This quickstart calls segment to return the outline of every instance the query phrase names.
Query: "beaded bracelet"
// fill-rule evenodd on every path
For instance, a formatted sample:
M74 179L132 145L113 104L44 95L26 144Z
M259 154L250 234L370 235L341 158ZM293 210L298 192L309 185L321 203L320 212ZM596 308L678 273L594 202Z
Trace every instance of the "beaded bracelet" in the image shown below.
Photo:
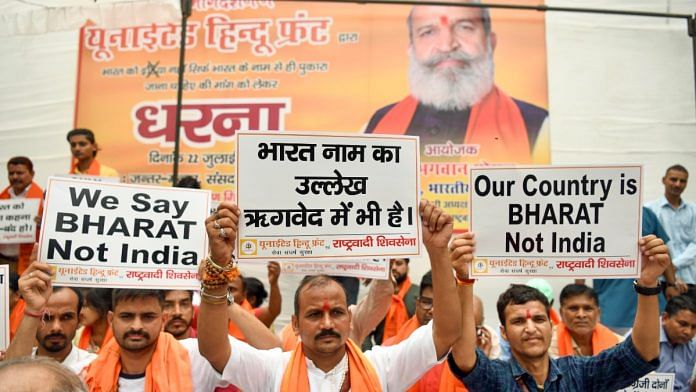
M202 285L200 292L201 300L205 302L213 305L228 304L229 302L229 291L222 295L217 296L210 294L206 292L206 287Z

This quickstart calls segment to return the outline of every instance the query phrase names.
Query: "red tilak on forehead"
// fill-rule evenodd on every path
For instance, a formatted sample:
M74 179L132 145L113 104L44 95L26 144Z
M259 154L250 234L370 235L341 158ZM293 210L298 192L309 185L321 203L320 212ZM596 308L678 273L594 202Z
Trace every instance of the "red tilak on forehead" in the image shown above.
M526 309L526 319L528 320L532 318L532 317L531 313L529 309Z
M449 25L449 21L447 16L446 15L442 15L441 17L440 15L440 21L441 25L445 26Z
M327 299L325 297L324 299L323 305L322 309L324 312L329 311L330 307Z

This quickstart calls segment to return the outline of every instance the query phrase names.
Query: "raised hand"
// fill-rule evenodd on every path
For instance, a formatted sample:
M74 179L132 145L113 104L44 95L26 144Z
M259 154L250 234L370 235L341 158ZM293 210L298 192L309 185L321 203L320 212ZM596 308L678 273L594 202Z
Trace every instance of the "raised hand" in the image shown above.
M238 207L234 203L222 202L215 213L207 218L205 222L206 231L209 239L210 256L217 265L224 266L230 262L235 246L237 234L240 211Z
M51 277L52 273L51 266L37 261L38 248L38 244L35 244L30 259L31 263L28 268L24 271L18 282L20 293L25 302L27 310L34 313L39 313L43 311L52 293L52 288Z
M474 256L476 242L474 233L467 232L458 235L453 238L449 246L450 252L450 259L452 263L452 267L455 271L456 274L459 279L467 279L469 275L470 264L473 260Z
M279 263L275 261L270 261L267 266L268 272L268 277L269 285L276 285L278 284L278 280L281 273L281 269Z
M453 233L453 220L451 216L438 207L426 200L422 200L419 206L419 211L422 221L423 242L426 248L429 252L438 248L446 248Z
M654 235L649 235L641 238L639 242L641 254L642 268L639 280L639 284L649 287L654 286L657 282L658 278L663 274L665 270L670 264L670 258L667 247L662 240Z

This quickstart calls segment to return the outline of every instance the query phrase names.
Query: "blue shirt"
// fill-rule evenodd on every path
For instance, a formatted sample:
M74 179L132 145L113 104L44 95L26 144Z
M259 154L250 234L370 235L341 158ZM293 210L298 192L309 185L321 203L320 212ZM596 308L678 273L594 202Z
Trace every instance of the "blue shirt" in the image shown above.
M677 276L687 283L696 284L696 204L682 200L680 206L675 209L670 205L666 198L663 195L660 199L646 204L657 216L660 222L667 232L671 240L668 245L672 261L677 270L676 272Z
M624 342L595 356L589 357L568 356L556 359L550 359L549 373L543 387L545 392L612 391L627 387L639 378L657 368L659 361L658 357L650 362L643 360L637 352L631 340L627 338ZM454 375L458 377L470 391L522 391L518 384L517 379L522 380L530 392L538 390L535 380L517 362L513 356L508 362L488 359L483 352L477 349L477 358L475 366L470 373L466 374L458 368L451 353L448 357L448 364Z
M611 328L632 328L635 317L637 306L637 293L635 293L633 286L633 278L628 279L593 279L593 287L599 298L599 305L601 310L600 317L600 323ZM650 209L643 207L642 216L642 236L653 234L660 238L666 243L670 242L670 237L663 228L657 217ZM664 310L666 302L664 295L660 293L659 297L660 313Z
M663 373L671 373L675 374L675 380L674 391L688 390L690 385L689 383L696 360L696 340L693 339L686 344L672 345L669 341L663 327L661 327L660 334L660 364L656 372Z

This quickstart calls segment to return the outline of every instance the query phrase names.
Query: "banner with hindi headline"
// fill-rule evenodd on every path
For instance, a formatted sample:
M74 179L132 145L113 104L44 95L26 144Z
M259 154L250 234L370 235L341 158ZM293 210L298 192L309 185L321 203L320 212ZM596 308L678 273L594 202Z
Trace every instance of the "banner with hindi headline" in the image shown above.
M419 159L417 138L410 136L353 136L337 134L242 132L237 135L237 172L238 184L237 201L242 211L237 240L238 257L242 260L295 259L329 259L379 257L412 257L420 255L421 237L418 208L419 195L418 176Z
M41 200L35 199L20 198L16 199L0 200L0 244L23 243L34 243L36 240L36 217L37 217Z
M319 260L305 261L294 260L284 261L281 263L283 274L300 275L304 276L309 275L316 275L323 274L333 276L340 276L357 277L367 279L375 279L384 280L389 279L390 273L390 263L388 259L374 259L370 260L338 261L323 261Z
M114 183L102 183L64 178L49 177L39 247L39 260L51 264L55 270L54 284L81 287L101 287L155 289L194 289L199 287L198 264L207 254L207 239L204 222L209 212L210 192L192 189L155 187Z
M658 373L652 372L635 381L628 387L616 392L672 392L674 389L674 384L675 374L671 373Z
M0 313L0 351L5 351L9 345L10 341L10 322L9 318L10 314L9 303L9 265L0 265L0 306L4 309Z
M187 28L181 137L180 175L194 175L218 202L235 200L237 185L234 135L239 131L305 131L415 135L421 137L421 190L424 196L453 215L456 231L468 228L468 178L470 165L511 163L550 164L544 13L505 9L491 9L485 14L477 7L415 6L391 4L343 4L317 1L195 0ZM172 174L180 25L158 24L108 29L89 23L81 31L75 126L93 129L101 149L98 160L118 170L124 182L151 185L169 185ZM449 34L457 36L458 44L452 46L451 58L444 58L433 49L437 47L435 29L441 39ZM539 5L537 0L500 0L505 4ZM413 10L412 29L407 23Z
M477 167L471 169L471 229L476 235L477 244L475 257L471 269L474 276L532 276L625 278L638 277L641 268L638 245L640 235L642 207L641 198L642 166L622 165L618 166L516 167Z

